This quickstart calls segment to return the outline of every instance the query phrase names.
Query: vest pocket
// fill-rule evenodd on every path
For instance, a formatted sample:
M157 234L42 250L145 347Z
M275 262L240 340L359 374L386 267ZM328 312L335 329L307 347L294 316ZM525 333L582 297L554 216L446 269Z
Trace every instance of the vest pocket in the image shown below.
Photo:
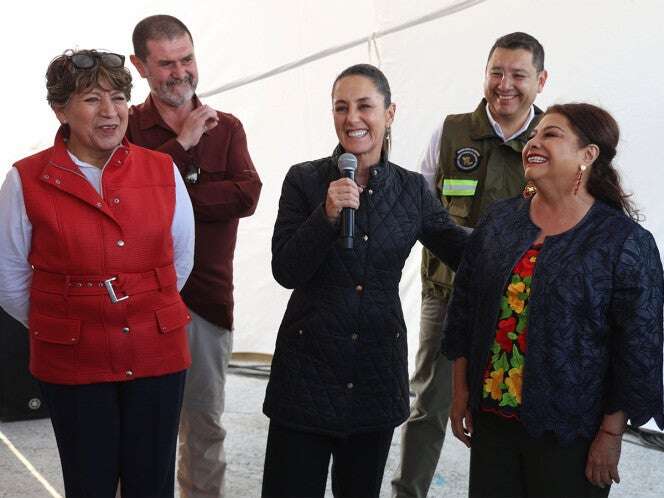
M53 344L70 345L78 344L80 337L81 321L77 319L61 318L44 315L37 313L32 313L29 318L29 333L34 340L40 341Z
M50 382L61 382L62 378L70 379L71 374L75 375L77 368L77 357L82 324L81 320L48 316L37 313L33 310L30 314L29 319L30 351L30 370L36 378Z
M160 334L167 334L173 331L180 329L188 324L192 320L185 305L181 302L177 302L167 307L156 311L155 312Z
M473 196L465 197L467 196L460 196L458 197L451 197L447 206L448 212L458 223L461 219L464 222L459 224L465 224L466 221L470 214L471 209L474 198Z

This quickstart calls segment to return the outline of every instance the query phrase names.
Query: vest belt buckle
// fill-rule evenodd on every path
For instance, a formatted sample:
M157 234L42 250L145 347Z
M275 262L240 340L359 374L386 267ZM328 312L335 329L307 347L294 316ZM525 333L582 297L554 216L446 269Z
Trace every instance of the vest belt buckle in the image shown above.
M112 303L115 304L121 301L128 299L128 295L118 298L113 287L112 282L118 279L117 277L113 277L108 279L103 282Z

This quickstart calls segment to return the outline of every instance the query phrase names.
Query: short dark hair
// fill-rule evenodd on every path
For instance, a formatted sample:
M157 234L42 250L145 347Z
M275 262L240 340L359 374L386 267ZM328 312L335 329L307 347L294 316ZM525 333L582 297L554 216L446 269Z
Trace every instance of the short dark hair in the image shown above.
M583 147L590 144L595 144L599 149L599 155L591 166L586 188L590 194L617 209L621 210L631 218L637 221L641 218L639 213L631 201L630 194L626 194L622 187L619 175L612 162L616 154L620 133L618 124L612 116L604 109L587 103L570 103L566 104L551 105L544 115L559 114L565 117L574 131L578 138L579 146Z
M544 70L544 62L545 56L543 47L537 39L530 35L523 32L515 32L500 37L496 40L489 53L487 60L488 62L496 48L508 49L510 50L523 49L529 51L532 55L532 62L538 73Z
M349 76L362 76L367 78L372 81L378 91L384 98L384 107L387 108L391 103L391 92L388 80L382 71L373 65L364 63L351 66L342 71L336 78L333 83L332 92L333 94L338 81Z
M148 40L155 40L166 39L171 40L187 34L193 45L193 38L190 32L184 23L175 17L168 15L154 15L145 18L138 23L134 29L132 36L132 41L135 55L140 59L145 61L149 53L147 47Z
M92 54L98 57L98 51L87 50L68 50L63 54L53 59L48 66L46 74L47 101L52 108L66 105L73 94L97 86L101 80L108 82L112 89L121 91L125 96L127 100L130 100L132 84L131 74L125 66L115 67L108 67L99 62L89 69L79 69L71 61L72 56L78 54Z

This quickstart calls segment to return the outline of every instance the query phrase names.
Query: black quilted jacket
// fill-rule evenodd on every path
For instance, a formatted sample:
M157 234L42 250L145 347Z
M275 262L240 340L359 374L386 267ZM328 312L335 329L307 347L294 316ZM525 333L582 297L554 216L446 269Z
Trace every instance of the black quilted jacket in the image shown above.
M652 235L621 212L597 200L584 218L572 229L560 235L547 237L537 259L528 308L528 330L523 381L521 419L528 432L536 436L546 431L554 431L563 443L579 437L594 438L603 414L623 410L634 425L642 425L653 416L661 428L664 424L662 392L663 281L660 257ZM530 200L517 198L496 202L471 237L458 272L445 326L443 350L450 359L465 357L469 359L468 374L471 407L477 408L481 398L483 373L489 359L489 348L494 340L501 296L514 266L536 238L539 230L529 219Z
M468 232L452 223L442 205L429 192L422 176L387 162L371 167L369 184L362 194L356 220L353 250L344 249L338 244L339 228L327 220L323 207L329 183L339 178L335 156L292 166L284 181L272 242L272 268L275 279L285 287L294 289L279 330L263 412L274 421L299 430L338 435L393 428L405 420L409 412L406 330L398 292L402 269L412 247L418 239L452 267L457 267Z

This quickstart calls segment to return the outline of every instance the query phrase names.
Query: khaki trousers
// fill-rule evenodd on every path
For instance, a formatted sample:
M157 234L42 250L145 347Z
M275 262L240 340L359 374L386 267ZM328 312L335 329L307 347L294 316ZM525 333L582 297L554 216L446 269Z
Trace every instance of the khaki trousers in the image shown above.
M224 406L225 383L227 370L232 351L232 332L209 322L190 310L192 321L188 327L189 342L192 358L192 365L188 371L180 420L179 437L179 455L177 475L181 498L220 498L224 496L226 461L223 445L226 434L221 422Z
M442 325L447 309L447 302L428 295L423 295L421 309L420 342L416 358L416 369L410 385L416 394L409 418L403 425L401 431L401 454L400 465L392 481L392 497L397 498L425 498L427 494L435 472L444 441L451 402L451 362L441 354Z

